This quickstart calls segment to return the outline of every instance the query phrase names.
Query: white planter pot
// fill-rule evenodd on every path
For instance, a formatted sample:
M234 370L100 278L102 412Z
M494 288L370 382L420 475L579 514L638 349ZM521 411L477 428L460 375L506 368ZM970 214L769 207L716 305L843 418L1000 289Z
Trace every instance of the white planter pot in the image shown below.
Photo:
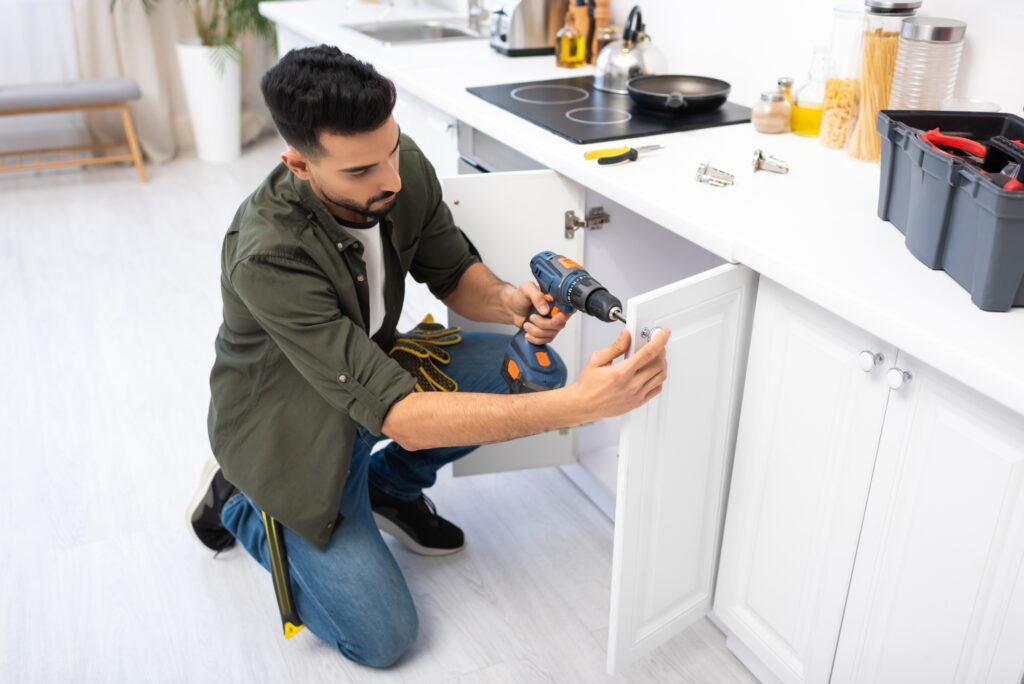
M213 53L219 49L201 45L196 41L177 44L177 54L186 96L198 157L203 161L213 163L224 163L236 160L240 157L241 139L240 127L241 115L241 64L226 54L218 55L216 62Z

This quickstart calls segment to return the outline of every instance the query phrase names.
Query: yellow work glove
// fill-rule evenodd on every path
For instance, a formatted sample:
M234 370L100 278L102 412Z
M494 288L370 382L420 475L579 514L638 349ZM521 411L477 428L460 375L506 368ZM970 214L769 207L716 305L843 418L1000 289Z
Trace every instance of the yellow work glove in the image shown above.
M389 354L394 359L418 380L414 390L418 392L433 391L454 392L458 390L458 384L440 369L437 364L447 365L451 359L450 354L443 348L461 342L460 327L446 328L435 321L429 313L415 328L407 333L399 334Z

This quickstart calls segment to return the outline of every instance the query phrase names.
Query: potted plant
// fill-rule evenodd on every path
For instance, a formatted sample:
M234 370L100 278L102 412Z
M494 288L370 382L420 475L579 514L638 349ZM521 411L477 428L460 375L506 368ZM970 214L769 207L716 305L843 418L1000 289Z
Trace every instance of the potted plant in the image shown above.
M239 159L241 144L241 54L238 42L243 35L251 33L274 40L274 25L258 12L258 0L177 0L187 7L192 17L197 37L179 42L177 46L177 55L198 157L205 162L221 163ZM148 11L159 0L141 0ZM111 0L112 10L118 0Z

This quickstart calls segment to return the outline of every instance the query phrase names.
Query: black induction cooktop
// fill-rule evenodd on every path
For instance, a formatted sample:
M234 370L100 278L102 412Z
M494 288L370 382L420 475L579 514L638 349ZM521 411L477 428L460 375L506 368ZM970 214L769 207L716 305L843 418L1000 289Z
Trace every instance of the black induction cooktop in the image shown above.
M672 114L655 112L641 108L628 96L600 91L595 88L593 75L570 78L467 88L468 92L575 143L584 144L620 139L722 126L750 121L750 108L728 102L714 112L691 114Z

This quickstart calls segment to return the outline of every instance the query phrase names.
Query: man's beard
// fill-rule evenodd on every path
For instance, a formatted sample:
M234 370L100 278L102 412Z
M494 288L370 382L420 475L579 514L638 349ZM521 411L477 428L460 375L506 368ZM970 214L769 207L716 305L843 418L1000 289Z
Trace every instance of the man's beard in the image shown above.
M360 204L350 199L330 196L322 187L321 191L325 199L332 204L365 216L375 219L380 219L387 215L397 204L397 197L389 204L381 209L371 209L371 206L376 202L387 199L395 195L396 193L389 191L383 193L370 199L365 205Z

